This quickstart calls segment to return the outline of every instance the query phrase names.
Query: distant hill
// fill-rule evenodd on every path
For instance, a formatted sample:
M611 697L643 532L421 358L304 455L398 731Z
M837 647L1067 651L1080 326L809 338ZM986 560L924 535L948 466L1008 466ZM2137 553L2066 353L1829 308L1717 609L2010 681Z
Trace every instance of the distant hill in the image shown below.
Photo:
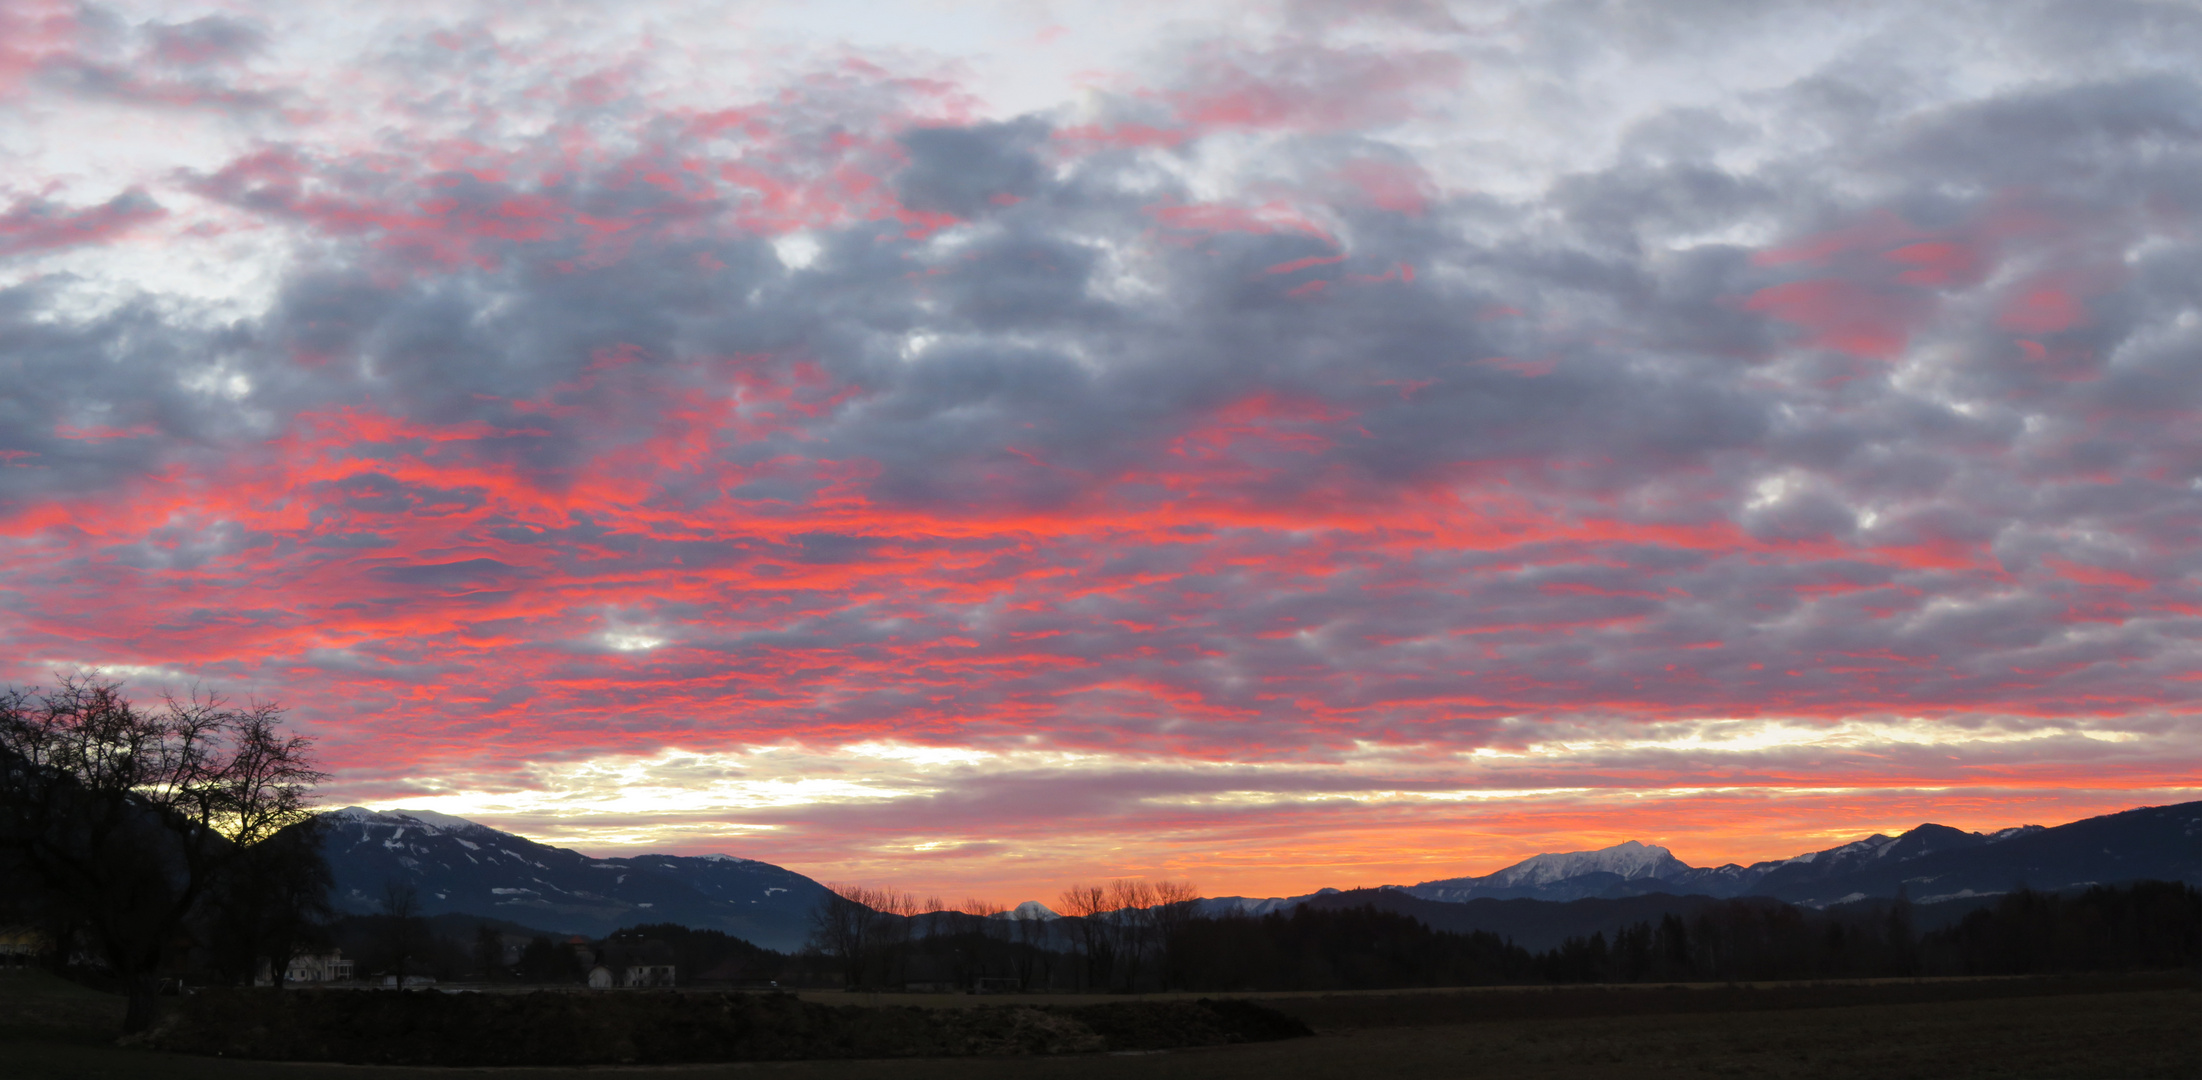
M2031 825L1978 834L1928 822L1895 837L1878 834L1823 850L1747 866L1691 867L1664 848L1633 841L1594 851L1540 854L1493 873L1348 892L1330 889L1293 897L1203 899L1203 915L1284 913L1304 903L1331 906L1378 902L1378 907L1412 913L1435 928L1520 933L1522 942L1551 942L1630 922L1695 911L1706 900L1759 896L1819 908L1892 900L1901 889L1927 919L1961 916L1975 898L1998 896L2019 886L2052 892L2148 879L2202 884L2202 802L2131 810L2047 828ZM1499 900L1567 905L1566 911L1494 906ZM1645 904L1575 906L1578 901L1622 901L1636 897Z
M331 899L340 911L367 915L379 911L387 882L402 881L415 886L423 915L464 914L595 937L638 923L667 922L722 931L764 947L784 951L800 948L808 935L808 915L827 890L814 880L772 864L720 855L693 857L654 855L598 859L446 815L402 810L380 812L353 807L325 813L325 850L336 882Z
M1878 834L1821 851L1746 866L1690 867L1660 847L1631 842L1596 851L1540 855L1488 875L1429 881L1398 890L1421 899L1456 903L1477 899L1530 899L1560 901L1662 894L1720 897L1765 896L1815 906L1894 896L1902 887L1916 903L2002 893L2020 884L2050 890L2147 878L2202 883L2202 802L2127 811L2050 828L2025 826L1978 834L1927 822L1896 837Z
M1751 886L1750 893L1817 905L1893 895L1902 887L1914 902L2004 893L2020 886L2051 891L2148 879L2202 884L2202 801L2171 806L2142 808L2046 828L2011 829L1991 834L1968 833L1936 825L1923 825L1896 838L1877 837L1773 866Z
M1219 897L1198 901L1204 915L1285 913L1302 904L1357 906L1364 903L1408 913L1439 929L1492 930L1533 949L1626 923L1692 914L1713 900L1760 897L1817 907L1888 900L1902 890L1929 920L2022 886L2051 891L2148 879L2202 883L2202 802L2127 811L2048 828L2031 825L1980 834L1928 823L1894 837L1879 834L1817 852L1745 866L1691 867L1662 847L1632 841L1597 851L1541 854L1491 874L1348 892L1331 889L1280 898ZM414 883L425 914L461 913L596 937L638 922L668 922L725 932L768 948L792 952L808 937L808 916L826 890L812 879L770 864L725 856L684 857L655 855L597 859L440 814L403 810L376 812L354 807L329 813L326 848L336 879L335 903L344 912L373 913L392 879ZM1032 914L1054 914L1028 901Z

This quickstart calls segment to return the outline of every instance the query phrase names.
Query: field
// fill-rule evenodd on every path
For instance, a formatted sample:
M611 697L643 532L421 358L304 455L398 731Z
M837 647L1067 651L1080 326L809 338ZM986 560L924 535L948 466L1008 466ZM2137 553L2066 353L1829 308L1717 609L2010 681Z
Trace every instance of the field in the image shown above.
M1316 1038L1162 1053L1034 1058L973 1058L578 1069L494 1069L505 1080L576 1080L608 1074L675 1078L784 1078L790 1080L1061 1078L1068 1080L1338 1077L1501 1077L1517 1080L1568 1077L2190 1077L2202 1075L2202 995L2189 980L2158 979L1727 989L1526 990L1265 996L1263 1002L1304 1020L1318 1031ZM490 1074L487 1070L294 1065L159 1054L107 1046L100 1032L116 1004L37 975L0 979L0 1071L21 1078L162 1077L252 1080L380 1080ZM1860 993L1914 1000L1856 1005ZM913 1004L899 995L881 995L883 1003Z

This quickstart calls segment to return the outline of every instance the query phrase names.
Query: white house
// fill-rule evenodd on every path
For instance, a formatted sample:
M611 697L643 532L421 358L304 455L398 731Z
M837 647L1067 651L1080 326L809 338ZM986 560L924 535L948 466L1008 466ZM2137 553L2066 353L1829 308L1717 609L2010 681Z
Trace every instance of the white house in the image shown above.
M671 964L634 964L626 967L622 985L630 987L673 987L675 983L675 966Z
M332 948L328 953L315 955L302 955L291 959L285 975L286 981L294 983L320 983L351 980L354 976L354 961L343 957L340 949Z
M343 957L340 949L332 949L324 954L303 954L292 958L286 968L284 976L286 983L305 984L347 981L355 978L354 961ZM268 965L263 960L254 980L256 986L271 986L272 980Z

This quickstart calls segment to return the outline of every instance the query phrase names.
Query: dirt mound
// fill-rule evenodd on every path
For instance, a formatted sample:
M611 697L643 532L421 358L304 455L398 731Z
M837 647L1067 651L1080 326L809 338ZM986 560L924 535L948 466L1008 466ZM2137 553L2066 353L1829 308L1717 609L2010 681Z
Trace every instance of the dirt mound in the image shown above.
M183 1001L173 1017L146 1041L158 1049L229 1057L378 1064L477 1066L689 1063L802 1059L1025 1055L1161 1049L1269 1040L1311 1034L1301 1022L1250 1002L1205 1000L1041 1007L1006 1005L939 1009L818 1004L787 994L626 993L603 995L545 992L512 995L421 992L272 991L233 990L202 993Z

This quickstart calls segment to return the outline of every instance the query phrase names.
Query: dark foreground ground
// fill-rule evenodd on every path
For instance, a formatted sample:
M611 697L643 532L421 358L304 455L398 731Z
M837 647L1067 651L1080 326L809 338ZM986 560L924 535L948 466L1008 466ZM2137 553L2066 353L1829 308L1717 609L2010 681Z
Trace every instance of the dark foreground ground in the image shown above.
M384 1080L476 1076L513 1080L579 1080L600 1077L970 1080L1021 1078L1160 1080L1200 1077L1288 1080L1298 1077L1377 1077L1383 1080L1489 1076L1517 1080L1568 1077L2202 1077L2202 995L2190 980L2147 979L1920 988L1903 983L1887 993L1914 999L1895 1004L1812 1003L1808 989L1769 999L1727 989L1702 998L1674 997L1700 991L1605 991L1499 991L1274 997L1264 1002L1305 1021L1319 1033L1315 1038L1149 1054L1006 1058L952 1058L641 1067L461 1069L279 1064L135 1051L104 1044L101 1030L116 1012L115 1002L70 988L22 982L0 978L0 1074L26 1079L160 1077L180 1080ZM1861 987L1829 987L1828 1002L1855 1002ZM1639 1011L1706 1008L1724 993L1733 1007L1720 1011ZM1540 1009L1578 1015L1539 1017Z

